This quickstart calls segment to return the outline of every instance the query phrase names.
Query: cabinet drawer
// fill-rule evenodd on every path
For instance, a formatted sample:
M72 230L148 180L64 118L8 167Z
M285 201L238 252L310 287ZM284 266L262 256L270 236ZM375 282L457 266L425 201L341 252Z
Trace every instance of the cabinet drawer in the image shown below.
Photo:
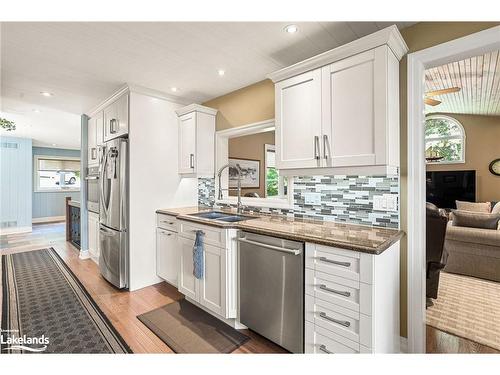
M225 230L223 229L205 225L186 221L179 220L179 232L181 236L191 239L195 239L195 235L197 230L201 230L205 233L204 239L205 243L219 247L225 248Z
M360 253L358 252L320 245L307 243L306 246L306 267L311 269L360 282Z
M156 221L157 227L164 229L165 229L176 232L178 231L177 219L173 216L164 214L157 214Z
M305 354L352 354L359 353L360 345L357 343L336 335L320 327L316 326L310 322L305 322Z
M305 269L305 293L311 296L342 307L358 312L363 311L370 315L371 307L371 297L364 294L370 293L370 289L362 288L359 282L320 272L309 269ZM363 305L361 309L359 305Z
M305 294L305 319L310 322L316 325L348 339L371 347L371 317L359 313L327 302Z

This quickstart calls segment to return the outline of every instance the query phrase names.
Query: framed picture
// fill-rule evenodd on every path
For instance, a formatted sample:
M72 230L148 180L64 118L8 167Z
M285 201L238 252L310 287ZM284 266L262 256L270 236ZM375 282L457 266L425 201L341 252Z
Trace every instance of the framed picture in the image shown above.
M260 188L260 160L229 158L229 165L234 166L239 165L242 170L241 185L242 188ZM229 187L237 187L238 176L237 172L235 168L229 168Z

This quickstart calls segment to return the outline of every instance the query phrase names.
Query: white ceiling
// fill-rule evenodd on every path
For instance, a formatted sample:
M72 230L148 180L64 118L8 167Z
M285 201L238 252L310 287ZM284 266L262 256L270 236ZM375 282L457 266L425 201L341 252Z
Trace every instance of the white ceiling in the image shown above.
M232 22L205 22L91 23L2 23L2 96L18 99L20 94L25 94L23 100L75 113L81 113L96 104L125 83L130 83L168 92L173 85L181 89L176 95L193 101L202 102L264 79L266 74L376 31L393 23L355 22L298 23L300 30L297 34L284 33L283 28L288 23L278 22ZM56 95L49 99L39 96L40 91L50 91ZM226 75L220 78L216 71L221 68L226 70ZM411 23L398 23L402 28Z
M453 87L459 87L462 89L457 92L434 97L432 98L443 102L436 106L430 106L426 105L426 112L431 113L436 112L465 114L488 115L500 115L500 55L499 51L494 51L480 56L476 56L459 61L432 68L425 71L425 84L426 92L429 91Z
M35 106L21 101L3 98L3 103L4 111L0 111L0 116L15 122L16 126L16 131L7 131L0 128L0 135L27 138L32 138L34 146L45 147L69 149L80 149L80 116L78 115L38 105ZM33 112L34 108L41 112Z
M1 94L4 99L3 112L10 112L14 104L31 115L32 109L39 106L74 114L80 114L95 106L125 83L134 84L169 93L187 101L202 102L264 79L269 73L371 33L395 23L391 22L299 22L299 33L289 34L282 30L289 23L283 22L136 22L132 23L116 22L63 22L15 23L3 22L1 26ZM47 98L40 95L41 91L51 92L55 96ZM36 141L50 144L57 143L43 137ZM400 29L414 23L407 22L396 23ZM217 69L224 69L226 73L222 78L217 73ZM169 91L172 86L180 88L176 94ZM36 115L39 120L46 115L44 111ZM44 121L45 126L54 126L55 122ZM72 144L75 133L67 143ZM63 129L65 124L60 124L58 129Z

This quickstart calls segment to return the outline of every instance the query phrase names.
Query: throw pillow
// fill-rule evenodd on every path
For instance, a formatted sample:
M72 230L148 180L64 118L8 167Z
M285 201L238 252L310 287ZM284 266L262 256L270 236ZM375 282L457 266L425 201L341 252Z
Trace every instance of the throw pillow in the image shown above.
M500 202L497 202L493 208L492 207L491 213L494 214L500 214Z
M491 204L490 202L478 203L462 201L456 201L457 210L464 211L476 212L489 213L491 212Z
M473 212L467 211L453 210L453 226L470 227L474 228L489 229L498 229L500 218L500 214L480 213Z

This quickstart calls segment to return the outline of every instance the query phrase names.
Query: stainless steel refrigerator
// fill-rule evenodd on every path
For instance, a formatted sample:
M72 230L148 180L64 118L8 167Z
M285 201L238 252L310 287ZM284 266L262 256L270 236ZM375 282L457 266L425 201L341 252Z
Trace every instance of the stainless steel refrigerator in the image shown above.
M101 166L100 185L100 226L99 231L100 250L99 267L103 277L118 288L128 288L128 262L129 258L128 247L128 144L127 138L117 138L106 142Z

